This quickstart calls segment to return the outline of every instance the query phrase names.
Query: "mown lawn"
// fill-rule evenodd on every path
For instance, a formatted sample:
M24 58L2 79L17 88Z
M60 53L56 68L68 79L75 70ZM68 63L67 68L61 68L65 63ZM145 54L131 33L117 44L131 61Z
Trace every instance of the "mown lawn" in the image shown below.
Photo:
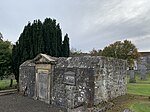
M131 110L135 112L150 112L150 99L147 97L150 97L150 74L148 71L147 76L147 80L144 81L140 79L140 74L138 73L136 73L136 83L128 83L127 87L128 93L128 94L137 95L141 95L138 97L142 97L138 100L138 99L134 101L129 105L128 105Z
M136 83L134 84L128 84L128 86L127 91L128 89L128 94L142 95L145 96L150 96L150 84L140 84Z
M10 80L8 79L3 79L5 80L0 80L0 90L8 89L15 88L16 84L17 84L16 80L13 80L13 87L9 87L10 85Z
M150 102L146 101L148 102L144 101L146 102L142 101L138 101L140 102L133 103L130 107L131 110L135 112L150 112Z
M150 74L148 71L147 76L147 80L144 81L140 79L140 74L138 73L136 73L136 83L128 83L127 88L129 94L142 95L146 96L150 96ZM129 75L128 77L128 82L129 80Z
M147 80L144 81L140 79L140 74L138 73L136 73L136 83L129 83L129 74L127 80L128 80L127 89L128 94L123 96L121 96L113 100L114 106L114 108L113 106L111 110L107 111L108 112L121 112L125 109L128 108L132 110L134 112L150 112L150 98L149 100L150 94L150 72L148 73L147 74Z

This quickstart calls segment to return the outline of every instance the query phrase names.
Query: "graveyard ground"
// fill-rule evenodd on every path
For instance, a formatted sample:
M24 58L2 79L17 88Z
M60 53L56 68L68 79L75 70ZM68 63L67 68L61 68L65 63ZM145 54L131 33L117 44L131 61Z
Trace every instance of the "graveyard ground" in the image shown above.
M63 112L61 111L60 110L60 109L51 105L45 103L38 100L34 100L30 98L22 96L23 95L15 94L9 94L11 95L6 95L0 96L0 112Z
M115 99L112 101L114 105L112 109L107 112L120 112L127 108L132 110L134 112L150 112L150 72L148 73L147 74L147 80L145 81L140 80L140 77L139 73L136 73L136 83L130 83L128 82L127 88L128 90L128 94L124 96L120 96L120 97ZM128 80L129 80L129 76L128 75Z

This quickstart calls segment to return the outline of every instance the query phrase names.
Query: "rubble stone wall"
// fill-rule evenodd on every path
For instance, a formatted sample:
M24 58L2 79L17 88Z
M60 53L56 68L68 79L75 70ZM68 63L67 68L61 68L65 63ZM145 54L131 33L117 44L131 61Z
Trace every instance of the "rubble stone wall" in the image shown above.
M109 58L102 57L101 59L97 65L95 69L95 82L94 80L95 86L95 92L94 103L95 105L100 103L102 101L107 101L111 99L116 98L118 96L120 96L126 94L127 90L126 83L127 85L127 78L126 73L127 75L126 67L126 63L125 61Z
M19 89L21 93L30 97L33 97L35 93L35 66L34 65L32 66L21 66L19 72L20 72L19 77Z
M110 58L106 57L92 56L72 57L66 58L61 57L59 58L54 58L44 54L39 54L38 58L28 61L24 62L20 67L20 71L19 82L20 92L25 93L30 97L58 106L68 109L79 108L77 107L83 106L92 107L93 105L97 105L122 95L126 94L127 90L127 74L126 61L118 59Z
M78 107L78 106L86 104L88 106L96 105L104 101L107 101L121 95L124 95L126 92L126 61L122 60L112 59L114 58L98 57L92 57L88 56L86 57L81 57L63 58L59 58L55 67L54 73L53 84L53 94L52 101L54 104L70 108Z

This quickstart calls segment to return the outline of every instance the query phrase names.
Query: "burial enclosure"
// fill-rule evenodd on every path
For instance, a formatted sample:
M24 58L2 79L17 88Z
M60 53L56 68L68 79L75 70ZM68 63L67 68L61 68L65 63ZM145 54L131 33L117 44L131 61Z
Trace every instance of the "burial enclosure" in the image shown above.
M74 108L78 107L82 105L86 105L89 107L93 106L117 97L126 94L127 90L126 86L127 82L126 75L127 74L126 67L126 61L112 58L102 57L93 57L89 56L62 58L64 57L57 58L49 56L45 54L40 54L32 60L27 61L23 63L20 67L19 87L21 92L25 94L29 97L43 101L47 103L59 106L65 108Z

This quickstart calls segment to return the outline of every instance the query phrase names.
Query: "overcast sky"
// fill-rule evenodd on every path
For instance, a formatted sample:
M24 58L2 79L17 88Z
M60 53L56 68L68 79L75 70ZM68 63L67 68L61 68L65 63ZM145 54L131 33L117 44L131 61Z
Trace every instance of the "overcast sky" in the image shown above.
M131 40L137 47L141 51L150 51L150 0L23 0L2 0L0 4L0 31L3 35L4 38L9 40L13 42L17 41L25 25L27 25L28 21L33 22L33 20L38 19L42 21L47 17L53 18L57 20L61 27L64 35L65 33L69 33L71 47L75 48L82 51L89 51L93 49L93 48L98 49L102 49L110 44L115 42L115 41L127 39Z

